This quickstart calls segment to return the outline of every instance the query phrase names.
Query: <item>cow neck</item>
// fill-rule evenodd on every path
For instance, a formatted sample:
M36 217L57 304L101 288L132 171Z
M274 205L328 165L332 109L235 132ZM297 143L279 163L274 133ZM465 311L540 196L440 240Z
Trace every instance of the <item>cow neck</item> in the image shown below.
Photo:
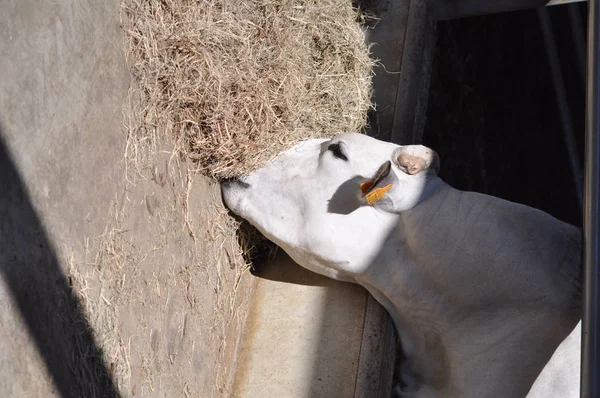
M581 305L582 230L563 222L540 210L486 195L459 191L443 183L436 192L413 209L400 215L398 237L405 249L405 254L421 273L432 278L438 286L447 286L461 305L487 308L492 304L521 307L526 306L570 309Z
M396 231L389 237L373 267L360 281L392 315L413 370L426 384L448 396L473 396L465 386L484 385L488 391L500 391L505 396L518 396L526 392L554 351L579 320L581 299L579 288L581 257L581 231L537 210L480 194L460 192L443 183L436 192L412 210L401 214ZM511 385L501 380L488 375L507 375L517 382ZM536 352L533 357L523 361L522 352Z

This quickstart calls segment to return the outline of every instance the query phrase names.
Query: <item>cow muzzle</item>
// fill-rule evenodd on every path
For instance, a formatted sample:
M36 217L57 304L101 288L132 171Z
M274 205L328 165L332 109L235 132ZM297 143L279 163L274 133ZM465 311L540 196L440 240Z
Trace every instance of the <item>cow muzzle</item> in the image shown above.
M238 179L231 179L223 180L220 185L222 198L224 205L235 214L240 215L242 204L245 194L244 194L251 186L247 183Z

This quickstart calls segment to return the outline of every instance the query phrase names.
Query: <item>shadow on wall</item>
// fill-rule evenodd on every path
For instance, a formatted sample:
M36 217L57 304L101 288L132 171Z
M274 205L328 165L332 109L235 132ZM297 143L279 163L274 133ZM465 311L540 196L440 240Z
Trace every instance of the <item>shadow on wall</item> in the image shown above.
M3 279L14 300L60 395L64 397L119 397L118 393L89 324L77 299L72 291L68 280L62 271L45 231L29 199L26 189L2 139L0 139L0 275Z

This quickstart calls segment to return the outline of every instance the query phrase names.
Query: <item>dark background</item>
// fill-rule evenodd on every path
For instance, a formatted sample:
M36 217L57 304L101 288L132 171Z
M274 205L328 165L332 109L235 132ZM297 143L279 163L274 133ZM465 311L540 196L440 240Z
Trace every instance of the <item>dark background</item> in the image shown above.
M441 177L458 189L482 192L542 209L560 219L581 226L581 214L558 109L550 68L539 18L536 10L528 10L438 22L431 84L423 143L437 150L441 158ZM587 3L579 3L566 6L548 7L566 91L566 96L580 160L583 165L585 101L585 71L581 70L572 34L572 25L566 7L574 7L585 31L587 24Z

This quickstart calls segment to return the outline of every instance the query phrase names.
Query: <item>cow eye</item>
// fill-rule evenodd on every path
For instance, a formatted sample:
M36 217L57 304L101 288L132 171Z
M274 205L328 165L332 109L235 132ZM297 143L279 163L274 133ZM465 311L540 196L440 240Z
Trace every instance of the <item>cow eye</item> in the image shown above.
M348 161L348 159L341 149L341 145L339 143L335 143L328 146L328 150L331 151L336 158L341 159L345 161Z

